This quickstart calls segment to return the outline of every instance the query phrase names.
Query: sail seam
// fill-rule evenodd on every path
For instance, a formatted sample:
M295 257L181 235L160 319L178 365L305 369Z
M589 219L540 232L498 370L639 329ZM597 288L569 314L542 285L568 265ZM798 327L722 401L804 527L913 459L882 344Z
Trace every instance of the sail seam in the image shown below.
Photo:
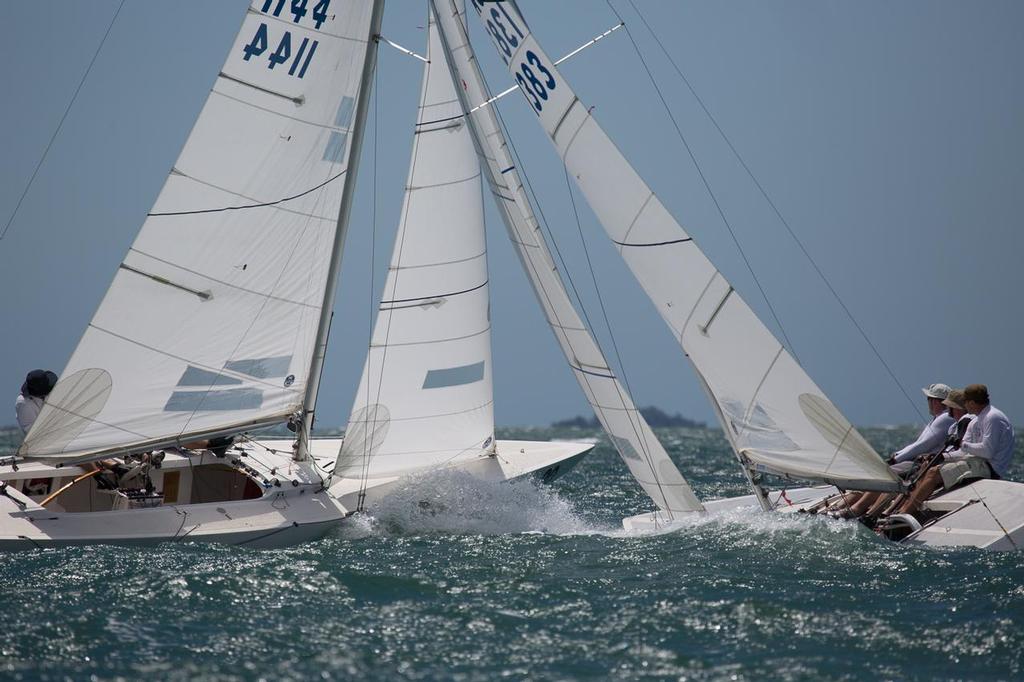
M702 334L707 335L708 330L719 314L727 301L734 292L734 288L730 285L726 292L713 311L707 322L699 328Z
M575 105L580 103L578 97L574 95L573 100L563 113L554 127L551 134L551 138L555 139L561 127L566 120L569 114Z
M489 280L485 280L484 282L476 286L464 290L448 293L403 299L382 300L380 304L382 306L397 303L403 303L435 299L446 298L468 293L478 290L486 286Z
M229 376L271 388L293 393L299 393L295 390L285 387L279 382L272 383L250 375L238 374L222 367L216 368L163 350L127 337L90 322L89 327L139 347L144 348L153 352L220 375Z
M390 422L412 421L416 420L431 419L439 417L452 416L477 411L485 408L493 404L493 400L489 400L482 404L461 410L451 412L403 417L394 417L389 419ZM377 423L381 420L368 419L370 420L358 420L349 424L372 424Z
M660 242L642 243L630 243L614 240L610 240L615 244L625 247L655 247L668 245L672 245L680 243L693 242L692 238L688 237L686 238L670 240Z
M406 190L411 191L416 191L426 189L430 189L467 183L480 178L480 172L475 174L475 175L460 179L438 183L425 185L409 186L405 187Z
M757 404L757 398L764 384L784 351L784 347L780 344L780 348L776 353L753 393L749 404L743 417L741 432L737 434L737 439L741 437L751 430L748 425L750 421Z
M475 255L460 259L432 263L428 263L417 265L411 265L391 266L387 269L391 271L407 270L424 268L437 267L473 261L486 256L486 250Z
M460 336L450 337L420 341L404 342L395 343L391 342L384 344L370 344L370 348L399 347L403 347L434 344L469 339L487 333L492 329L489 324L487 327L479 331Z
M306 125L317 128L341 132L349 132L349 129L317 122L291 115L254 103L233 95L220 91L215 88L211 90L211 94L215 94L243 105L289 120Z
M461 128L462 124L461 122L457 122L446 125L434 128L425 129L421 130L414 130L413 135L419 135L428 133L439 132Z
M582 129L592 117L588 111L580 123L580 124L570 137L560 154L564 165L566 165L569 153ZM554 137L551 138L554 142ZM556 150L557 148L557 141L556 143Z
M147 213L147 217L165 217L214 213L237 210L269 207L305 217L323 221L333 222L333 219L280 207L279 204L300 198L320 189L347 173L347 168L317 185L297 194L273 201L237 206L229 206L216 208L166 212L153 212ZM212 188L252 201L257 201L256 199L226 188L218 186L175 169L180 176Z
M230 288L260 297L301 307L312 309L319 309L319 306L282 297L267 293L257 291L221 280L161 258L152 255L132 247L128 251L133 252L156 261L194 275L201 277L210 282L216 283ZM148 273L139 273L149 276Z
M623 241L627 241L634 228L635 228L640 218L652 200L655 196L653 191L649 191L648 196L638 210L622 238ZM620 242L614 242L618 244Z
M583 368L572 363L568 363L572 369L588 375L611 379L617 379L613 374L606 374L588 370L583 369Z
M682 344L682 338L685 331L711 286L719 275L719 273L716 269L712 274L708 281L703 288L700 294L697 298L679 330L680 344Z

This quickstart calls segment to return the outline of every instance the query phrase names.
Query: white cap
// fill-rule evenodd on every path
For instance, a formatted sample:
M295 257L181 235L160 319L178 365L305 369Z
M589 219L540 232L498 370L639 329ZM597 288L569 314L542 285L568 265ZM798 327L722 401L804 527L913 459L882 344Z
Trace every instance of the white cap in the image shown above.
M925 396L941 400L945 400L949 395L952 389L948 385L940 383L935 383L921 390Z

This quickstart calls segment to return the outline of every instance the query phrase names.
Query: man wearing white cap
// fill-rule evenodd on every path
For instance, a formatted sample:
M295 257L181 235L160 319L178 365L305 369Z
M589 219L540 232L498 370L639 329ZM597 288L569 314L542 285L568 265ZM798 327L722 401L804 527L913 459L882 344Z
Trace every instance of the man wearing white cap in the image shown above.
M952 390L948 385L941 383L934 383L922 390L927 399L929 413L932 417L915 441L893 454L888 461L893 472L900 476L908 476L915 467L915 458L939 452L943 449L950 427L956 423L953 417L949 415L943 402ZM841 515L849 518L854 518L880 511L891 497L881 493L863 493L855 500L847 498L847 503L851 506Z
M915 441L893 454L890 458L889 462L895 472L902 475L912 469L914 459L922 455L938 453L943 448L950 428L955 422L954 418L949 414L943 401L947 399L952 389L947 384L935 383L921 390L927 398L929 412L932 418Z

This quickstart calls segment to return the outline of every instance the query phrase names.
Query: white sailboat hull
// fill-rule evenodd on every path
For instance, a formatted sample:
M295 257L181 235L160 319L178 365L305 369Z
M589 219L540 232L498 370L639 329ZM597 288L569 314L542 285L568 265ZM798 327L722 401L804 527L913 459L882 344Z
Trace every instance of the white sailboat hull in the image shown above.
M0 480L8 484L5 495L0 495L0 551L96 544L151 545L166 542L209 542L263 548L281 547L317 539L340 525L358 507L359 481L343 479L326 491L321 485L321 476L340 449L341 439L313 440L314 463L297 463L291 460L292 441L265 441L234 448L223 458L169 454L162 467L151 472L156 489L168 497L161 505L145 508L124 508L126 500L115 493L101 491L89 479L73 484L44 507L39 503L86 472L77 467L56 468L34 463L21 463L16 471L9 466L0 468ZM570 442L497 441L497 456L481 457L452 467L490 481L507 481L534 475L547 483L564 474L594 447L592 443ZM364 504L383 497L402 476L369 480ZM222 499L202 501L219 495ZM171 501L171 480L175 489Z
M932 547L974 547L995 551L1010 551L1024 549L1024 484L1010 481L981 480L931 498L922 505L925 511L942 513L942 515L925 522L921 528L898 542L905 544ZM806 511L825 498L839 491L830 485L771 492L769 498L779 513L796 513ZM675 514L672 519L659 512L651 512L623 519L624 529L639 532L669 532L683 528L689 514ZM759 509L754 494L705 502L708 515L744 508Z
M569 471L594 447L593 443L584 442L540 441L511 441L497 440L495 456L483 456L453 465L449 469L467 472L480 479L493 482L512 481L534 475L545 484L560 477ZM361 484L360 479L344 478L334 483L330 490L333 496L348 509L359 509ZM361 506L369 506L389 493L404 476L388 476L368 480L364 491L365 497ZM314 447L337 453L341 440L314 440ZM408 472L412 475L420 472Z
M759 510L759 502L754 494L749 495L705 501L704 506L706 511L685 513L674 512L671 517L660 511L650 512L622 519L623 526L627 531L646 532L670 532L685 527L686 522L696 514L710 515L721 514L739 509L749 508ZM812 505L828 496L839 492L834 486L816 486L769 492L769 501L776 506L776 511L787 513L796 511Z

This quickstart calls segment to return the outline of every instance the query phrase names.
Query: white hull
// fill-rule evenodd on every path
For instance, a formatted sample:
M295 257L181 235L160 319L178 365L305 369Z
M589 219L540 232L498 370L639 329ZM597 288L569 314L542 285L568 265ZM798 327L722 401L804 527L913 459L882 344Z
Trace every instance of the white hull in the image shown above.
M99 490L91 478L74 484L43 507L39 502L86 472L77 467L55 468L33 463L21 463L16 471L9 466L0 467L0 480L10 485L0 497L0 551L93 544L148 545L164 542L199 541L267 548L280 547L317 539L339 525L357 507L358 481L338 480L329 492L321 486L321 474L312 464L291 461L291 441L267 441L231 450L226 457L168 455L161 468L150 472L156 489L166 495L162 505L146 508L126 508L126 500L114 493ZM498 441L498 457L485 457L457 466L487 480L509 480L535 474L548 481L570 469L594 445L587 443L553 443L518 441ZM314 440L313 457L324 470L340 449L339 439ZM381 498L399 478L369 481L366 503Z
M899 541L905 544L934 547L968 546L995 551L1024 550L1024 484L1008 481L981 480L931 498L922 505L925 510L943 514L924 523L921 528ZM772 492L769 499L780 513L791 513L804 511L838 490L831 485ZM660 512L653 512L623 519L624 529L645 532L657 531L668 532L683 527L684 515L676 514L672 520ZM743 508L759 508L754 494L706 502L707 513L712 514Z

